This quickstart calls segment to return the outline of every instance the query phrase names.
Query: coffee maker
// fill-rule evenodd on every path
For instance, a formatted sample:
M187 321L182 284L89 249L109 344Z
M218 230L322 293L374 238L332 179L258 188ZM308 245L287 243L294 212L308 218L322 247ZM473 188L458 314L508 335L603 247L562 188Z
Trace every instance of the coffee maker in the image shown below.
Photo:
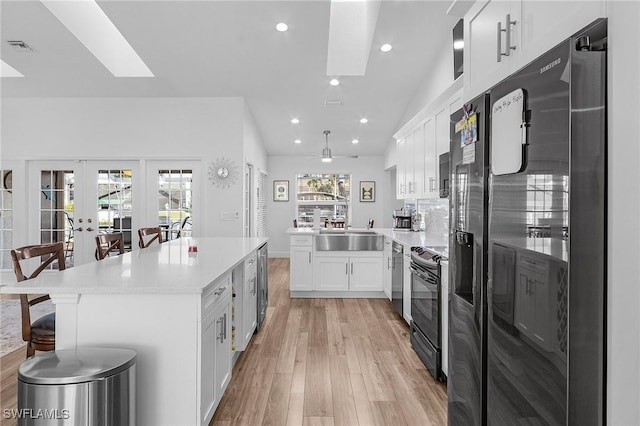
M412 226L412 214L411 210L407 210L403 209L393 211L393 229L402 229L411 230Z

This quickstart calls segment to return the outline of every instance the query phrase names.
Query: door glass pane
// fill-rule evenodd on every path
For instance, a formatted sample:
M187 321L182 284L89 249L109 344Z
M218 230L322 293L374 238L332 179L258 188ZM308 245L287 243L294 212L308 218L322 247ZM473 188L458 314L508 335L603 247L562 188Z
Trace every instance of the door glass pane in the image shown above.
M164 231L163 239L167 240L190 235L191 231L192 217L192 184L193 170L179 169L165 170L158 170L158 224Z
M0 269L12 269L12 264L10 256L10 251L13 247L12 231L13 229L12 174L12 170L0 170L0 176L2 176L2 185L0 188L0 230L1 234L0 243Z
M128 169L119 169L115 170L99 170L97 182L97 213L99 233L123 232L125 251L131 251L132 231L132 225L131 221L132 213L132 170Z
M42 170L40 176L40 231L42 244L52 243L62 241L65 249L65 263L67 267L73 266L74 252L73 236L74 192L74 172L69 170ZM57 269L57 263L55 262L50 268Z

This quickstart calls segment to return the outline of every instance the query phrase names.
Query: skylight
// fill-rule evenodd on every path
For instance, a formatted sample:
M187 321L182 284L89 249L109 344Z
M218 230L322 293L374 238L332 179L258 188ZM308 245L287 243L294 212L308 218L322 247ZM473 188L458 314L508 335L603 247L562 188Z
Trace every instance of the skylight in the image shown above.
M55 0L40 0L51 12L115 77L154 77L154 75L116 27L94 0L59 1Z
M8 64L2 60L0 60L0 77L24 77L24 75Z

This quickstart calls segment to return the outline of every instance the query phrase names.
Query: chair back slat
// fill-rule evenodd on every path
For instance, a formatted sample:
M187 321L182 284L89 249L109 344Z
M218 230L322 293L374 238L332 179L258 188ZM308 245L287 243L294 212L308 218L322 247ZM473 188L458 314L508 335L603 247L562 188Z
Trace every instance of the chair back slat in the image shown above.
M11 250L11 256L17 281L22 282L36 277L45 269L54 262L58 261L58 270L66 270L63 241L51 244L35 245L27 246ZM27 355L32 355L35 350L31 341L31 327L30 312L29 307L49 299L48 295L29 300L27 294L20 294L21 306L22 328L22 336L24 341L28 342ZM42 258L48 256L27 278L22 268L21 261L38 257ZM53 350L55 346L53 339L51 344L42 344L36 348L40 350Z
M27 246L12 250L11 251L15 275L18 282L23 281L37 277L41 272L51 264L56 261L58 262L58 270L65 270L64 250L64 246L62 242L58 242L53 244L35 245ZM20 261L37 257L42 257L44 256L48 256L28 277L23 273Z
M102 260L117 249L119 254L123 254L125 252L124 247L124 235L120 232L121 233L100 234L96 236L96 243L97 247L96 254L96 260Z
M162 244L163 240L162 236L162 232L160 227L153 227L149 228L141 228L138 230L139 242L139 248L146 248L150 246L154 241L158 241L158 244ZM145 243L145 238L151 236Z

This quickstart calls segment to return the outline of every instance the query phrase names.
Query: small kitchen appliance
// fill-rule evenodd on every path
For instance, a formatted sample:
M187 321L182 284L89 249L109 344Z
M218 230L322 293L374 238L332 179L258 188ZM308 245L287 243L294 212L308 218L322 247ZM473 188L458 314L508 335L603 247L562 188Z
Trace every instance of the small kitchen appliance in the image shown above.
M393 210L393 225L394 229L403 229L410 230L412 226L412 211L407 209Z

